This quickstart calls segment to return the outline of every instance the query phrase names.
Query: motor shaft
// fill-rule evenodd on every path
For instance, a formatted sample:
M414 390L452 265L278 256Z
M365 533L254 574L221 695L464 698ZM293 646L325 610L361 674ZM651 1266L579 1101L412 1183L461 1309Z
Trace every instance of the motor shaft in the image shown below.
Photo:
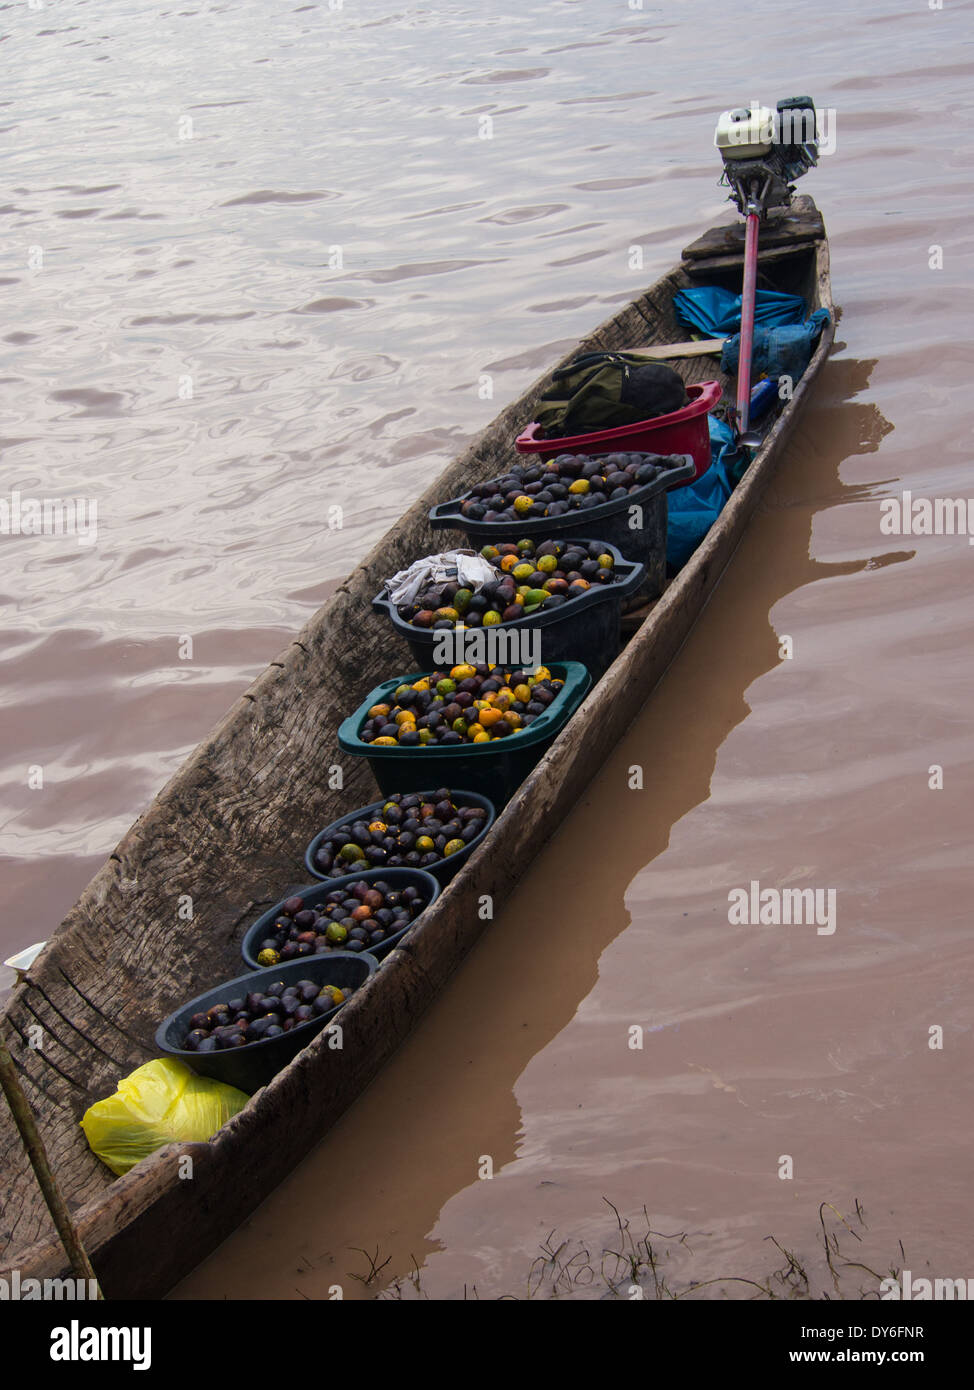
M745 434L749 427L751 378L756 291L758 247L760 216L751 204L748 210L746 229L737 388L737 426L740 434Z

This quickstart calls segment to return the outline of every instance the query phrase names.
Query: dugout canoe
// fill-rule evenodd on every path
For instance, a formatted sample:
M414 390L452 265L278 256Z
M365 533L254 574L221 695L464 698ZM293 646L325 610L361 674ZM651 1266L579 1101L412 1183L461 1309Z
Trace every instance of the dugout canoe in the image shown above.
M428 525L429 508L504 470L513 458L513 440L532 416L548 372L499 416L414 504L193 753L124 837L5 1003L3 1026L51 1159L108 1298L158 1298L214 1249L296 1165L367 1085L486 927L476 908L482 893L501 903L558 820L552 809L576 799L639 711L685 638L736 547L829 351L834 330L829 324L791 400L765 423L763 440L735 493L700 548L645 616L610 669L591 695L498 819L491 833L406 940L342 1012L344 1048L332 1051L321 1034L208 1144L167 1146L117 1180L89 1151L77 1121L92 1102L112 1092L120 1078L154 1055L153 1034L162 1017L213 982L239 974L241 934L281 887L306 881L302 850L315 830L377 795L365 760L346 759L344 790L329 791L324 769L338 761L337 726L374 684L413 664L404 643L370 605L387 574L444 542ZM682 342L687 333L673 317L673 293L700 282L740 287L743 237L740 223L714 228L685 250L682 261L591 334L572 353ZM0 1231L0 1275L54 1277L66 1272L66 1260L7 1109L0 1104L0 1170L4 1175ZM791 208L762 230L758 286L802 294L811 308L832 308L827 236L814 202L796 197ZM688 383L720 377L715 358L698 356L673 361ZM194 900L193 921L183 921L177 909L182 894ZM36 1024L43 1028L43 1047L28 1046ZM185 1155L193 1159L191 1180L179 1177ZM733 382L724 379L725 399L733 400Z

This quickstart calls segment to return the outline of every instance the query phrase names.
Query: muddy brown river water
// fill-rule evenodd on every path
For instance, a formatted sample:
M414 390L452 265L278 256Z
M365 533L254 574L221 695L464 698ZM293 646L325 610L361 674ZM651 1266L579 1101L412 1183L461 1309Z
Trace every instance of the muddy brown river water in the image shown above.
M4 188L0 209L2 494L95 498L97 538L0 536L3 744L0 756L5 954L49 935L130 822L236 697L450 457L559 354L676 259L682 246L725 213L712 125L725 106L809 91L827 114L835 149L803 183L826 214L840 322L835 350L761 508L711 602L652 700L444 993L362 1099L252 1218L174 1292L177 1298L220 1298L267 1297L481 1296L605 1293L605 1250L620 1246L611 1202L638 1238L647 1226L673 1288L725 1276L762 1280L783 1261L766 1236L802 1256L817 1291L827 1287L818 1208L829 1202L864 1236L856 1255L941 1275L974 1277L969 1191L974 1109L971 1076L974 549L966 535L885 534L880 501L901 496L974 500L970 329L973 4L890 0L802 7L687 0L677 6L604 0L491 3L195 4L163 11L140 0L2 9ZM750 886L834 890L834 928L729 923L728 893ZM739 1298L745 1284L700 1291Z

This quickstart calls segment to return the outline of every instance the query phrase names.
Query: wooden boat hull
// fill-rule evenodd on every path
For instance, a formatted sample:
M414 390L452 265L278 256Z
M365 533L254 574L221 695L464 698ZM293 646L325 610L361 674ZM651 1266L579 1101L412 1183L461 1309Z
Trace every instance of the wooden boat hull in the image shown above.
M119 1078L153 1055L152 1036L160 1019L210 982L239 973L239 940L250 921L288 885L306 881L302 850L313 829L376 797L368 768L346 760L343 791L328 791L328 769L340 763L337 726L369 687L410 664L408 649L369 604L388 574L444 540L428 526L428 509L508 466L515 437L531 416L549 372L497 418L406 513L180 769L111 855L6 1005L6 1032L49 1151L108 1298L158 1298L206 1256L276 1187L371 1081L486 927L480 900L488 893L496 910L548 836L558 806L574 803L637 714L675 655L736 547L832 344L830 324L790 402L776 420L717 523L539 765L500 815L491 833L411 934L340 1014L344 1046L337 1051L322 1034L208 1144L167 1146L117 1180L92 1156L76 1123L89 1104L113 1090ZM739 282L740 259L726 227L688 249L688 257L570 353L678 342L685 336L670 303L675 291L701 281ZM6 1110L0 1117L0 1159L7 1189L0 1218L0 1275L18 1266L22 1277L63 1273L65 1258ZM799 199L796 222L773 237L760 267L773 287L803 293L812 308L831 307L827 241L811 200ZM695 357L678 364L688 383L719 376L713 359ZM193 921L177 916L181 894L193 899ZM30 1048L31 1026L42 1027L42 1047Z

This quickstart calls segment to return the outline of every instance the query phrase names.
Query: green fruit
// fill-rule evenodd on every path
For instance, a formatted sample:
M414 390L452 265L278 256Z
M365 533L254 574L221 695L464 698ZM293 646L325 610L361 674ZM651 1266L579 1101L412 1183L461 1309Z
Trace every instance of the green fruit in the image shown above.
M525 609L543 604L548 596L547 592L542 589L532 589L524 596Z
M462 588L457 590L453 598L453 606L461 615L465 612L473 595L471 589Z
M456 684L451 678L444 678L439 681L436 686L436 690L439 695L444 696L453 693L456 689Z
M326 929L325 934L330 942L337 944L343 943L347 939L348 931L344 926L337 922L330 922Z
M502 620L501 614L495 610L490 610L483 615L483 625L487 626L499 624Z

